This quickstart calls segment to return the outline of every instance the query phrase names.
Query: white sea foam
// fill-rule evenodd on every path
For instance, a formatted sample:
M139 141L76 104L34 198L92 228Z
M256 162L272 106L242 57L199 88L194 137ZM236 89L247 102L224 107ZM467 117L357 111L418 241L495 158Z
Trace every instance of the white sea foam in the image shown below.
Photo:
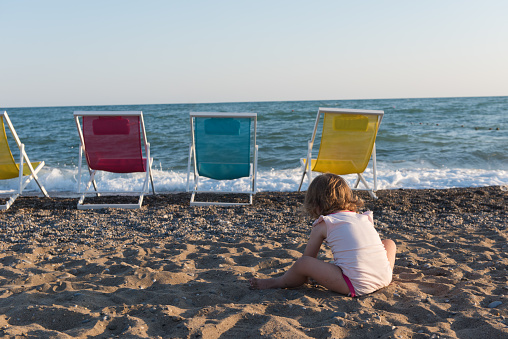
M392 169L381 166L378 170L378 189L397 189L401 188L412 189L435 188L440 189L458 187L502 186L508 184L508 171L504 170L456 169L443 168L439 169L425 168L410 168ZM296 169L259 171L257 181L257 191L273 191L288 192L297 191L301 176L301 168ZM77 169L65 168L52 168L44 167L39 176L41 182L51 195L67 194L76 192L78 174ZM144 174L118 174L104 173L97 176L97 181L101 189L113 191L134 191L140 188L144 179ZM185 192L187 185L187 172L154 170L153 177L156 191L161 193L166 192ZM207 190L246 191L250 189L250 183L247 177L232 181L218 181L202 178L200 182L200 188ZM17 189L18 179L0 181L0 193L10 193ZM35 193L39 190L37 186L34 181L25 189ZM372 184L372 174L370 168L366 172L365 176L368 182ZM345 176L352 186L356 176L352 175ZM82 174L82 188L84 188L88 174ZM307 190L308 181L306 177L301 190Z

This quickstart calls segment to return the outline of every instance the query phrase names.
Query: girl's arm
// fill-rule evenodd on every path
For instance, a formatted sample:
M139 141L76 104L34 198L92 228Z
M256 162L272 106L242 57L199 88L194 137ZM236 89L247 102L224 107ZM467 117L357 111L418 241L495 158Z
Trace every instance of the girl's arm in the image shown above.
M316 258L322 244L327 235L325 222L321 222L313 227L310 236L309 240L307 244L303 255L312 257Z

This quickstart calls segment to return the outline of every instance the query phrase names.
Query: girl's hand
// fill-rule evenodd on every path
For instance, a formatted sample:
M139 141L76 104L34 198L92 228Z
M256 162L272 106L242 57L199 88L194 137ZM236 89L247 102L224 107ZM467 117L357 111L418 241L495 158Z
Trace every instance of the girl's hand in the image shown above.
M313 278L309 277L307 283L314 286L319 286L319 285Z

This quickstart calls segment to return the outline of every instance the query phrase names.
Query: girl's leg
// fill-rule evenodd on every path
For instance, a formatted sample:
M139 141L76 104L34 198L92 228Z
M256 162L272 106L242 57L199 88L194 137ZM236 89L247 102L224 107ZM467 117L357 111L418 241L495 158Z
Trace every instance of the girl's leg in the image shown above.
M390 239L384 239L386 240L382 240L382 242L384 246L387 253L387 256L391 266L393 272L394 265L395 263L396 251L396 245L394 241Z
M297 287L302 285L307 282L309 277L313 279L319 284L330 290L343 294L349 294L349 289L343 277L341 269L337 266L309 256L301 256L284 275L276 278L266 279L259 279L253 278L250 280L251 288L256 289L285 288Z

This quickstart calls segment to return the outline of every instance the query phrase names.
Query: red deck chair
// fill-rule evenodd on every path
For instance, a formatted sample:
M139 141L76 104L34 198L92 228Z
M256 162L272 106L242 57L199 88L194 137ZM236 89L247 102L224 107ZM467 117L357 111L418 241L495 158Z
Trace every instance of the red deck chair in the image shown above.
M78 203L78 209L115 208L140 208L145 194L149 192L148 184L150 179L153 193L155 194L151 168L153 160L150 156L150 145L147 141L144 124L143 116L141 111L122 111L106 112L96 111L92 112L76 111L74 116L80 138L78 181L78 193L81 193L81 180L82 156L84 152L89 170L90 178ZM114 173L145 173L145 179L141 190L135 191L100 191L95 181L95 175L97 171L104 171ZM94 194L99 195L105 193L120 195L139 195L138 204L84 204L84 200L87 195ZM90 191L92 185L96 191Z

